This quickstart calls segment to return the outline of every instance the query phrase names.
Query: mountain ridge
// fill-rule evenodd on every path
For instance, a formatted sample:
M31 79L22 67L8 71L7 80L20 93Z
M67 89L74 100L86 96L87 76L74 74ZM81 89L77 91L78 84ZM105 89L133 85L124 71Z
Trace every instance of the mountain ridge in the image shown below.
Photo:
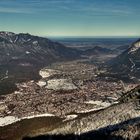
M16 34L11 32L2 32L4 31L0 32L0 86L1 93L3 89L11 89L11 83L12 85L18 82L22 82L28 80L34 80L39 78L40 77L38 73L40 69L54 62L61 61L73 60L79 58L80 54L78 50L70 48L65 47L63 44L56 42L50 40L46 38L23 33ZM8 88L4 88L7 87L8 85Z
M95 55L108 54L113 52L109 49L98 46L95 46L95 47L87 49L83 51L83 54L90 55Z
M125 51L115 58L109 62L110 67L111 71L116 72L123 73L121 74L131 75L135 77L139 77L140 73L139 68L140 70L140 40L139 38L136 42L132 43L131 47L130 47Z

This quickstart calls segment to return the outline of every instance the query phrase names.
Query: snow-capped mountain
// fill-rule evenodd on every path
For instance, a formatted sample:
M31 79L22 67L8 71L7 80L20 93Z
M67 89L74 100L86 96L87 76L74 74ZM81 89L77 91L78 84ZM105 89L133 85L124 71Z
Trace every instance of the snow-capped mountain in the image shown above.
M111 61L111 69L116 72L120 72L125 74L132 75L135 77L140 77L140 39L138 40L132 44L130 48L125 51L121 54Z
M5 82L6 80L6 84L14 80L14 84L16 82L23 81L31 79L35 79L39 77L38 72L41 68L53 62L68 60L74 59L79 57L80 55L79 53L76 49L68 48L61 44L57 42L54 42L46 38L42 37L34 36L29 34L25 34L23 33L17 34L10 32L0 32L0 84L3 84L0 86L0 90L1 92L1 88L6 89L2 87L5 86L4 80Z
M30 61L35 61L35 64L49 63L49 62L54 60L67 58L68 59L78 57L78 55L77 51L73 49L67 48L63 45L59 43L55 42L52 41L46 38L35 36L29 35L31 34L27 34L19 33L21 34L16 34L9 32L0 32L0 57L3 59L0 59L1 64L2 63L6 63L2 60L6 59L8 61L14 61L26 59L26 61L23 61L27 63Z

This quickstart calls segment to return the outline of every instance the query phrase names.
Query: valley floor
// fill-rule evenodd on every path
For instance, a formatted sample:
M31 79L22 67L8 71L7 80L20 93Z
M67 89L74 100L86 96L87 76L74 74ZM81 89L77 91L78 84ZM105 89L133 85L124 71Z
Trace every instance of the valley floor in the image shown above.
M96 65L92 65L85 63L80 60L78 61L73 61L58 63L56 63L50 66L44 68L38 73L43 77L38 81L31 81L17 84L18 90L11 94L5 95L0 95L0 128L9 127L9 124L13 124L13 123L28 119L42 117L56 117L56 121L58 118L58 122L61 122L60 118L63 122L73 120L77 118L86 116L89 114L93 114L97 112L114 104L118 103L118 99L126 92L132 89L138 85L138 84L129 83L125 83L121 81L108 80L108 78L104 77L97 76L104 71L99 70Z

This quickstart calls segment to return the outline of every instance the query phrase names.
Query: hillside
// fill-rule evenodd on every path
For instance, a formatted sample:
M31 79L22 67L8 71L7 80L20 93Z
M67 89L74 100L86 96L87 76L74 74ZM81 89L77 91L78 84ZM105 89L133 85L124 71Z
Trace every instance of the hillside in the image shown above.
M25 34L23 33L17 34L9 32L0 32L0 93L4 92L5 93L10 92L15 88L14 83L34 79L38 79L39 77L38 72L41 68L50 64L54 62L61 61L63 61L75 59L80 57L79 53L76 49L68 48L61 44L57 42L54 42L46 38L42 37L34 36L29 34Z
M132 76L129 78L136 78L134 77L140 78L140 39L138 40L131 45L131 47L118 56L112 60L110 62L110 67L111 71L118 73L124 74L129 76L130 75Z
M96 55L109 54L113 52L109 49L105 48L104 48L97 46L93 47L95 48L90 48L84 51L83 50L83 54L88 55Z
M31 137L29 138L23 138L26 140L35 139L39 140L44 139L49 139L51 138L52 140L59 139L66 139L70 140L74 139L83 140L91 140L95 139L112 140L112 139L117 140L130 140L139 139L139 119L140 121L139 114L140 116L139 107L139 93L140 88L139 86L132 90L127 93L126 92L125 100L122 101L122 100L118 103L114 103L114 104L106 108L93 112L81 114L76 114L79 115L75 118L67 120L64 118L53 116L28 118L18 121L15 123L2 127L0 127L0 129L2 133L0 137L1 139L5 140L9 140L9 138L12 140L22 140L23 137ZM15 127L17 133L13 133L15 132ZM133 95L133 99L131 98ZM38 136L40 137L35 137Z

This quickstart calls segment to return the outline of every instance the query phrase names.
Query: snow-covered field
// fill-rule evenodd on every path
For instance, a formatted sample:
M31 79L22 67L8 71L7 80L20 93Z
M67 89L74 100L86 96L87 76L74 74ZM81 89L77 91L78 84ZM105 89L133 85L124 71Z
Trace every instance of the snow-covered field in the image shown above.
M97 101L95 101L91 100L84 103L88 104L92 104L104 107L107 107L111 105L111 104L107 102Z
M20 119L17 118L13 116L5 116L7 117L2 118L4 117L0 117L0 126L3 126L11 124L20 120Z
M78 117L78 115L74 114L70 114L72 115L67 115L65 120L63 121L72 120Z
M21 120L28 119L30 119L40 117L51 117L55 115L47 113L45 114L43 114L31 116L20 118L19 118L12 116L0 117L0 127L3 126L4 126L17 122Z
M85 110L77 112L78 113L86 113L99 110L102 109L103 109L110 106L111 105L113 105L111 103L100 101L95 101L92 100L84 102L86 104L92 104L96 106L92 109L86 110Z
M48 80L46 88L48 89L55 90L73 90L78 88L73 84L74 83L70 80L66 79L50 79L52 80Z
M41 70L40 69L39 73L42 78L48 78L53 75L60 73L59 71L51 69L47 69L45 68Z

